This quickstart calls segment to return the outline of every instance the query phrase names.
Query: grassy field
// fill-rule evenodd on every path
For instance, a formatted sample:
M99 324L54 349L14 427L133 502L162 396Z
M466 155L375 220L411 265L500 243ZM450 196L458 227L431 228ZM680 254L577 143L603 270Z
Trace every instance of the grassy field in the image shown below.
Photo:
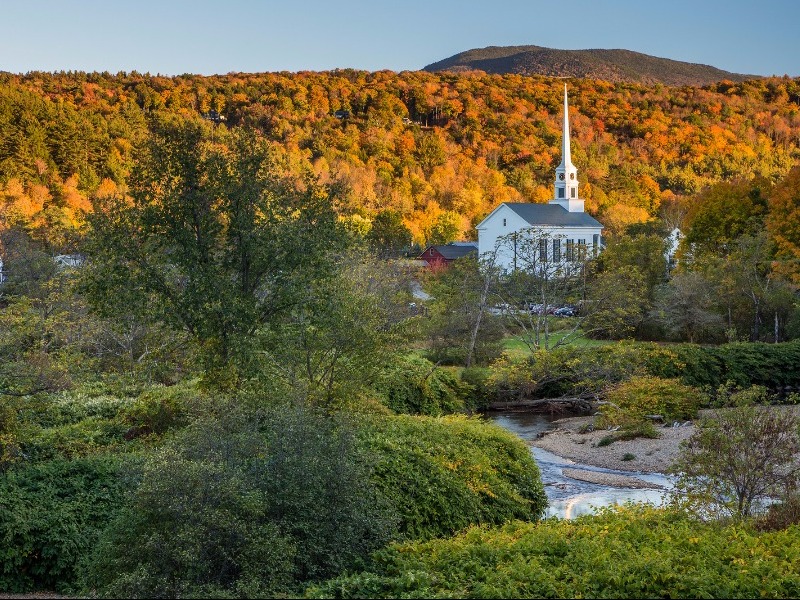
M505 351L511 355L517 357L527 356L531 352L520 335L513 335L505 338L504 343ZM587 347L596 347L606 345L615 342L608 340L597 340L584 337L579 329L569 343L569 345ZM561 339L570 332L567 329L561 331L551 332L549 336L549 344L551 348Z

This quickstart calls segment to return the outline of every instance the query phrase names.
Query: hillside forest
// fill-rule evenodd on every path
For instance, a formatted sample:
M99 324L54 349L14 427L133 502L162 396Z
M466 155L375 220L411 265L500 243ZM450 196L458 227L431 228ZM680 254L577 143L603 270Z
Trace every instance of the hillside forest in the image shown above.
M567 276L547 277L531 263L508 275L469 257L441 270L423 269L411 259L427 244L474 238L474 226L502 201L547 202L560 150L563 80L538 77L346 71L163 77L130 73L0 73L0 592L48 591L83 597L678 597L792 597L800 592L800 422L772 405L800 403L800 79L764 79L696 88L569 80L572 149L587 207L606 227L606 249L598 256L574 255ZM660 436L650 417L699 423L683 461L680 491L668 507L622 507L572 521L545 519L548 496L531 450L519 438L478 416L496 402L564 402L598 411L592 426L610 430L605 443ZM755 464L757 489L745 498L734 483ZM747 450L731 476L717 450ZM667 236L678 227L683 236L673 261L666 261ZM699 421L703 408L731 417Z
M301 179L308 172L338 189L337 214L366 230L379 213L397 214L417 245L475 238L474 226L502 201L545 202L551 198L553 170L560 159L561 82L541 77L344 71L230 75L212 77L93 73L0 74L0 195L6 220L21 223L60 254L78 250L83 214L91 208L91 199L125 191L138 147L148 135L147 120L158 113L189 121L206 117L219 129L243 125L254 128L273 146L286 173ZM684 202L711 184L732 179L760 177L771 183L786 175L798 156L800 129L800 82L788 78L719 83L705 88L651 86L583 80L569 81L573 155L588 211L602 221L610 234L657 215L660 208Z

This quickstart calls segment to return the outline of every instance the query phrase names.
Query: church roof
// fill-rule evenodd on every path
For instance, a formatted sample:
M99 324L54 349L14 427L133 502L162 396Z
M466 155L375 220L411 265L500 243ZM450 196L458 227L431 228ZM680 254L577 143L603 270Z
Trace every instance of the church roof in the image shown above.
M592 227L597 228L603 228L602 224L585 212L569 212L561 206L556 204L516 203L504 203L512 210L532 226Z

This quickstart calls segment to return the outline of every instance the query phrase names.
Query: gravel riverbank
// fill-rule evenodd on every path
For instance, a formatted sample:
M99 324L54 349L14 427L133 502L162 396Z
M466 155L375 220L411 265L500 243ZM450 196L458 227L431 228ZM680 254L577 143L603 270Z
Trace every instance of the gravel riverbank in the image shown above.
M605 430L598 430L580 434L579 430L592 423L595 418L588 416L564 418L552 423L556 428L545 433L541 438L529 441L530 445L546 450L552 453L579 463L615 470L654 473L666 473L679 453L681 442L689 438L695 431L695 424L676 427L657 427L660 437L656 439L639 438L632 440L616 441L606 446L597 446L600 440L612 432ZM603 482L609 486L615 483Z

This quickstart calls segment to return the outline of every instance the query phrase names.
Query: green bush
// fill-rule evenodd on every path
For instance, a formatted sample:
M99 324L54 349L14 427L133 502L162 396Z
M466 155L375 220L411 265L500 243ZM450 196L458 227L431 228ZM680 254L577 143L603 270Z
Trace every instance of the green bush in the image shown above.
M174 386L155 386L145 391L131 404L122 412L121 417L129 426L127 437L133 437L151 434L164 434L169 430L183 427L188 423L189 413L192 406L197 404L200 393L194 384L183 384Z
M716 346L701 346L689 344L678 344L667 346L652 344L641 344L642 359L648 373L655 376L667 378L679 377L685 384L709 390L714 390L728 382L744 389L753 385L770 388L800 385L800 340L777 344L755 343L733 343Z
M365 418L359 433L364 453L374 458L373 482L392 501L401 517L401 533L412 538L426 538L448 535L474 523L500 523L513 519L537 519L544 513L547 503L537 466L528 449L518 438L496 426L463 417L430 418L406 416Z
M755 385L774 390L779 387L800 386L800 340L777 344L751 343L736 343L717 346L702 346L694 344L662 344L621 342L600 347L566 347L547 352L541 351L522 361L503 360L495 364L489 383L492 395L502 400L510 400L567 396L594 396L610 384L618 383L638 375L648 375L664 379L680 379L681 383L712 393L727 382L743 389Z
M508 401L569 396L594 397L610 384L626 380L636 374L644 374L644 369L639 358L640 351L637 344L619 343L595 348L568 346L549 351L539 350L524 361L515 361L507 358L496 363L488 383L491 387L493 396L502 401Z
M465 411L465 398L469 392L469 386L461 382L454 370L438 367L429 361L412 355L399 360L393 367L384 371L381 380L376 384L376 389L388 407L398 413L436 416Z
M637 376L616 385L606 393L606 403L601 408L601 415L596 424L601 427L614 426L634 427L648 422L646 415L659 415L666 421L694 419L704 398L697 390L681 383L676 379L663 379L647 376Z
M492 388L488 381L492 370L485 367L473 367L462 369L460 377L462 382L470 387L465 401L467 409L473 411L486 409L493 400Z
M515 522L500 528L475 527L454 538L395 545L378 553L370 570L336 579L309 590L306 595L315 598L761 598L797 597L800 593L800 527L767 533L756 533L749 526L736 525L724 526L692 519L683 514L641 506L607 510L596 516L587 516L572 521L548 520L536 524Z
M98 456L69 461L62 459L30 465L19 465L0 475L0 589L18 593L41 589L68 591L75 581L79 562L95 546L101 532L114 516L123 500L125 483L120 477L124 458L108 456Z
M91 395L78 391L68 391L49 397L39 403L39 410L29 411L26 416L28 420L44 428L56 427L75 424L89 418L113 420L135 400L129 397L118 397L104 394L96 395Z
M136 398L86 394L79 391L62 393L54 396L42 398L19 414L25 421L25 426L20 428L16 438L21 454L29 461L47 461L58 457L72 458L129 447L132 439L152 435L162 435L172 429L183 427L188 423L190 410L198 403L199 394L192 384L184 384L170 387L155 386L143 392Z
M396 531L392 507L375 490L369 479L369 458L358 454L351 427L343 420L296 407L260 414L244 413L229 405L222 418L201 420L177 434L171 443L148 458L132 502L105 533L95 553L88 559L84 587L106 597L266 597L297 594L299 582L317 581L360 566L373 550L384 545Z
M114 450L125 443L124 437L128 427L118 419L109 419L98 417L88 417L78 422L47 428L30 428L21 443L22 451L28 461L44 461L59 458L75 458Z

